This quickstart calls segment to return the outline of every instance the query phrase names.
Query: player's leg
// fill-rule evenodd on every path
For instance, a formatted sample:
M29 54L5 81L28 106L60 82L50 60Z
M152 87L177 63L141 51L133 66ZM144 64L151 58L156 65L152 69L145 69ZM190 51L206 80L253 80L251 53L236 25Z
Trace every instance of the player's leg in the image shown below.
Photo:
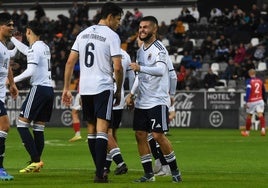
M159 155L159 153L156 146L157 144L153 138L152 134L150 132L148 135L148 139L147 137L150 146L151 152L155 160L155 164L153 168L153 172L156 174L157 173L161 170L162 166Z
M264 113L264 107L265 109L264 103L263 101L259 101L261 102L257 105L256 110L258 118L260 122L261 134L261 136L265 136L266 134L265 122Z
M81 140L82 139L80 129L80 120L79 113L81 109L81 101L80 94L77 94L75 97L74 103L72 107L71 106L72 112L72 127L75 133L74 137L73 137L68 141L73 142L79 140Z
M80 126L79 110L75 109L72 109L72 126L75 133L74 137L73 137L68 141L73 142L79 140L81 140L82 139L80 129L81 124Z
M106 159L106 163L105 168L107 172L108 172L110 168L111 162L109 159L109 155L116 164L117 166L114 172L116 174L114 175L119 175L127 173L128 169L126 164L125 163L121 153L120 149L116 140L113 133L115 129L118 129L121 122L122 116L122 110L113 110L112 121L109 126L108 133L108 153Z
M135 108L134 113L133 125L133 129L135 132L135 136L137 144L139 154L142 166L144 171L144 175L140 178L134 181L137 182L148 182L155 181L155 179L152 166L152 157L148 141L147 139L149 130L148 126L150 125L146 122L148 122L147 115L146 115L148 110L139 109Z
M0 180L13 180L14 178L13 176L9 175L3 165L5 150L6 146L5 148L6 139L8 134L8 132L10 125L9 119L7 115L6 110L4 107L4 103L1 101L0 102Z
M173 182L178 182L182 181L181 179L181 175L179 170L177 164L175 153L172 147L171 143L165 135L166 134L163 133L168 131L168 123L167 125L168 119L168 109L167 107L163 105L164 106L157 106L151 109L150 114L151 119L155 120L154 124L152 126L152 133L153 137L160 146L162 152L170 168Z

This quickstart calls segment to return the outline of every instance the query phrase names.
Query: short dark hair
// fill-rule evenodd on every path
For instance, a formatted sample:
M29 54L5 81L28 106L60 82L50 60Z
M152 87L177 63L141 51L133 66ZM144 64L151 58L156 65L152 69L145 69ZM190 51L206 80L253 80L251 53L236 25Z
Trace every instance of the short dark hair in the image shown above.
M12 18L10 14L8 13L0 13L0 25L8 24L11 20L12 22Z
M101 18L103 19L107 18L108 15L111 14L114 16L121 15L119 16L123 15L123 9L114 3L110 2L103 4L102 8L101 9Z
M146 16L142 18L141 21L150 21L154 23L158 26L158 20L153 16Z
M26 28L28 28L32 30L35 35L40 36L42 34L43 30L41 25L38 21L34 20L32 21L30 21L27 26Z

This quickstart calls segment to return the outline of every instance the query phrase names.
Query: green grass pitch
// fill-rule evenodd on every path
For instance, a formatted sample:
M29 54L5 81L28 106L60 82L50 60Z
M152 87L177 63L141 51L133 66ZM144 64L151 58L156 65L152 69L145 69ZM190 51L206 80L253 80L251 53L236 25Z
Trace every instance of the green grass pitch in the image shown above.
M118 139L122 154L129 168L128 174L118 176L112 175L116 165L113 164L109 176L110 184L93 184L94 172L94 168L90 154L86 142L86 128L81 128L83 139L80 141L72 143L67 141L73 136L73 131L71 127L59 128L46 127L45 132L46 144L42 159L45 165L40 173L23 174L19 174L18 170L25 167L29 158L21 142L16 128L12 127L9 133L6 145L6 151L4 164L9 173L14 176L14 181L0 181L0 187L7 188L67 188L100 187L109 186L109 188L147 188L151 187L164 188L178 187L185 188L250 188L254 187L259 188L263 188L268 186L268 136L262 138L259 131L252 131L249 137L241 137L239 130L211 129L193 129L171 128L169 138L173 145L179 167L182 173L183 182L178 184L172 183L170 177L156 177L156 182L150 183L132 183L133 180L143 175L142 167L139 159L134 133L130 128L122 128L118 130Z

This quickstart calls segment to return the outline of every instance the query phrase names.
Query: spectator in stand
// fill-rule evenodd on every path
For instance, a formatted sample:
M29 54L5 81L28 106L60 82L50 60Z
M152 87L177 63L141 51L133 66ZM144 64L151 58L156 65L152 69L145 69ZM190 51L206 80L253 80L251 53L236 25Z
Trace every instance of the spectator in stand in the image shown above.
M79 10L78 15L80 20L88 20L89 16L88 18L89 7L89 3L87 1L83 1L83 3L79 8Z
M161 36L165 37L167 35L168 31L168 27L165 22L166 21L162 21L160 25L159 24L158 34Z
M181 41L184 36L186 31L185 29L185 26L184 26L182 21L178 20L174 31L174 37L177 39L181 39Z
M213 24L218 24L219 22L218 21L222 16L222 11L218 8L213 8L210 13L210 15L209 22Z
M246 51L245 47L243 43L240 43L238 47L237 47L235 51L234 62L239 63L237 64L242 64L244 60L246 55Z
M261 16L261 14L260 10L255 3L253 4L252 5L250 12L250 13L254 14L256 19L259 20Z
M190 55L188 51L184 51L183 54L183 59L182 57L180 65L184 66L185 68L188 67L189 67L189 63L193 60L193 58L191 54Z
M217 61L228 61L229 56L229 52L230 42L227 38L226 39L224 34L221 34L217 45L216 53Z
M77 16L78 16L79 9L78 4L76 1L73 1L73 6L68 10L69 14L70 21L71 21Z
M256 30L256 34L258 38L259 37L260 38L268 33L268 23L266 19L262 18L260 18L260 23L257 28Z
M185 85L185 88L184 89L189 91L190 90L194 90L199 89L199 84L197 79L194 75L193 70L190 69L186 69Z
M195 20L195 22L199 22L200 16L200 14L196 6L194 4L190 10L190 14Z
M188 63L186 68L188 68L192 70L194 75L196 72L196 70L200 69L202 66L201 60L199 56L197 55L193 56L193 59Z
M44 11L43 6L38 3L38 1L37 1L34 7L30 8L30 10L35 10L35 14L34 19L40 22L43 22L46 16L45 9Z
M245 80L249 78L248 70L249 71L251 69L255 69L255 65L253 61L251 59L247 59L245 64L242 66L243 76L245 79Z
M184 52L185 51L189 52L189 54L192 54L194 49L194 47L193 43L190 39L189 36L185 36L183 42L182 47Z
M209 68L209 69L203 80L204 86L206 89L213 88L217 85L218 79L218 75L217 75L214 73L213 72L211 68Z
M135 9L134 7L134 21L138 24L143 17L143 13L136 7Z
M216 46L214 41L210 35L208 35L206 39L202 42L201 47L201 55L204 57L206 55L210 57L211 59L214 56L215 52Z
M233 59L234 58L230 58L228 61L228 65L223 73L222 78L227 80L227 81L231 79L236 79L235 72L236 67L235 69L235 63Z
M18 26L19 19L20 17L17 11L17 9L14 9L12 14L11 15L13 22L14 20L14 25L17 26Z
M28 15L29 14L25 13L24 9L21 8L20 10L18 26L18 31L22 31L20 32L24 31L28 22Z
M177 90L182 90L186 87L185 86L186 70L184 66L182 64L179 68L179 71L177 71Z

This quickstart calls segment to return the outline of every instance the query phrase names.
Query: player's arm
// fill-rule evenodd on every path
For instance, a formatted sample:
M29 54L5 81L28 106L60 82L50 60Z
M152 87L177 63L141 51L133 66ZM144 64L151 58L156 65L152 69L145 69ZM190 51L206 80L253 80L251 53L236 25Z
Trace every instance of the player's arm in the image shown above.
M263 100L265 103L266 104L267 103L267 99L266 92L264 84L262 84L262 96Z
M70 85L73 72L75 64L78 60L79 59L79 55L77 51L71 50L71 51L65 66L64 81L64 86L62 96L62 101L64 105L69 106L71 105L72 101L72 95L70 91Z
M155 76L162 76L164 74L166 67L165 63L161 62L156 62L156 66L153 67L141 66L136 63L131 63L130 66L135 72L140 72Z
M62 89L67 90L69 90L72 76L75 64L78 60L79 56L78 57L78 52L77 52L73 50L72 49L68 58L65 66L64 81L64 88Z
M11 41L19 51L25 55L27 55L28 51L28 49L29 47L14 37L11 37Z
M135 79L135 72L131 69L127 69L127 75L129 83L129 88L131 89L134 83Z
M127 96L125 100L126 103L129 108L133 108L134 106L135 93L136 93L138 86L138 75L137 77L136 75L135 80L133 84L129 94Z
M21 81L32 76L36 69L37 65L36 63L28 63L27 65L27 69L22 73L14 78L14 82L16 83Z
M13 72L10 66L9 65L8 73L8 77L7 75L8 81L8 86L10 93L13 98L16 98L18 95L18 90L16 86L14 81Z
M251 87L249 79L246 83L246 89L245 102L248 102L250 95L251 91Z
M120 104L121 96L121 92L123 80L123 69L121 61L121 56L114 56L112 57L114 72L114 76L116 84L115 98L116 100L115 99L115 104L114 104L115 106Z

